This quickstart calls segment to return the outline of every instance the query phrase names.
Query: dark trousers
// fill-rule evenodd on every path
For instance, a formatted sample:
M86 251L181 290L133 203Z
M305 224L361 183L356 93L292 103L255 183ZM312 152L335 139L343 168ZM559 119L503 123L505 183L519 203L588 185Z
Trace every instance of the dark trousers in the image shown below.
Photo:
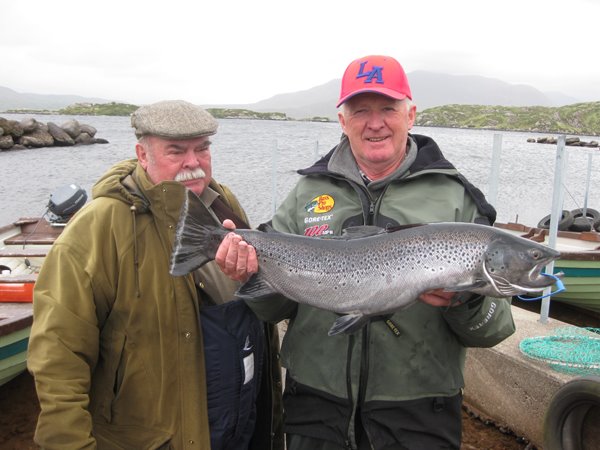
M462 403L462 394L451 397L436 397L391 403L387 402L372 402L366 405L355 422L357 445L358 450L456 450L460 448L462 425L461 407ZM351 446L297 434L287 434L287 450L349 450Z

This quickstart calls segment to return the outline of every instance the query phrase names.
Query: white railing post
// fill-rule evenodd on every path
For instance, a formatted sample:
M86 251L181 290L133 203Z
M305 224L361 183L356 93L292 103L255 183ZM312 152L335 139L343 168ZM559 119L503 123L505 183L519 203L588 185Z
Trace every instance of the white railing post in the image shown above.
M496 205L498 193L499 177L500 168L500 164L502 145L502 134L495 133L493 139L493 145L492 160L490 178L488 194L488 200L491 205Z
M563 195L562 190L566 157L565 146L566 139L565 135L560 135L558 139L557 145L555 167L552 206L549 233L549 240L548 245L555 250L559 222L562 218L563 204ZM540 322L544 324L548 323L550 303L550 297L543 297L540 312ZM552 274L554 270L554 261L546 266L546 272ZM548 295L553 287L549 287L544 290L544 295Z

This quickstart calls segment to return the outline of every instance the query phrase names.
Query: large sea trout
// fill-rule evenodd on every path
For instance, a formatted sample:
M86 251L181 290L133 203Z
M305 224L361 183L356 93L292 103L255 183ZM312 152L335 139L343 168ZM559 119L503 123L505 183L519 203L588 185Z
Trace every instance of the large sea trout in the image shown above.
M236 233L256 249L260 269L235 294L241 298L259 298L279 293L295 301L341 314L330 330L329 335L356 331L372 316L392 313L412 305L423 292L440 288L450 291L462 292L467 291L488 296L505 297L540 291L554 283L554 279L541 274L543 267L560 256L559 252L530 240L512 235L493 227L467 223L433 223L395 230L367 227L350 227L344 236L332 238L316 238L280 233L262 224L258 231L237 229ZM219 226L205 225L210 214L196 196L190 191L179 221L171 264L171 273L176 276L186 274L214 259L217 248L229 230Z

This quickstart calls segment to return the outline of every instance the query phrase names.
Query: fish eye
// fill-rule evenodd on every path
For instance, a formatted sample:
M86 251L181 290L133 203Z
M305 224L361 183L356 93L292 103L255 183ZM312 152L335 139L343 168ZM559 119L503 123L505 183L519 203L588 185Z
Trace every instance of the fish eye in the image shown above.
M535 249L533 249L531 253L532 257L535 259L539 259L541 256L541 254L539 250Z

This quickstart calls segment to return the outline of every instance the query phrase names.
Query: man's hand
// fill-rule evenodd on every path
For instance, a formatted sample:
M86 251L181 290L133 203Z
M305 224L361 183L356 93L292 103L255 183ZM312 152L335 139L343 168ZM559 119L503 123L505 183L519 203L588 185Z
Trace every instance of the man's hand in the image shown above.
M430 291L426 292L420 295L419 299L423 302L430 305L435 306L447 307L450 306L457 306L461 302L453 302L452 300L456 293L454 292L445 291L444 289L437 289Z
M225 236L216 253L215 261L225 275L234 280L244 282L253 274L258 271L258 262L255 249L243 240L242 237L232 232ZM223 222L223 226L228 229L235 230L235 225L231 220L227 219Z

